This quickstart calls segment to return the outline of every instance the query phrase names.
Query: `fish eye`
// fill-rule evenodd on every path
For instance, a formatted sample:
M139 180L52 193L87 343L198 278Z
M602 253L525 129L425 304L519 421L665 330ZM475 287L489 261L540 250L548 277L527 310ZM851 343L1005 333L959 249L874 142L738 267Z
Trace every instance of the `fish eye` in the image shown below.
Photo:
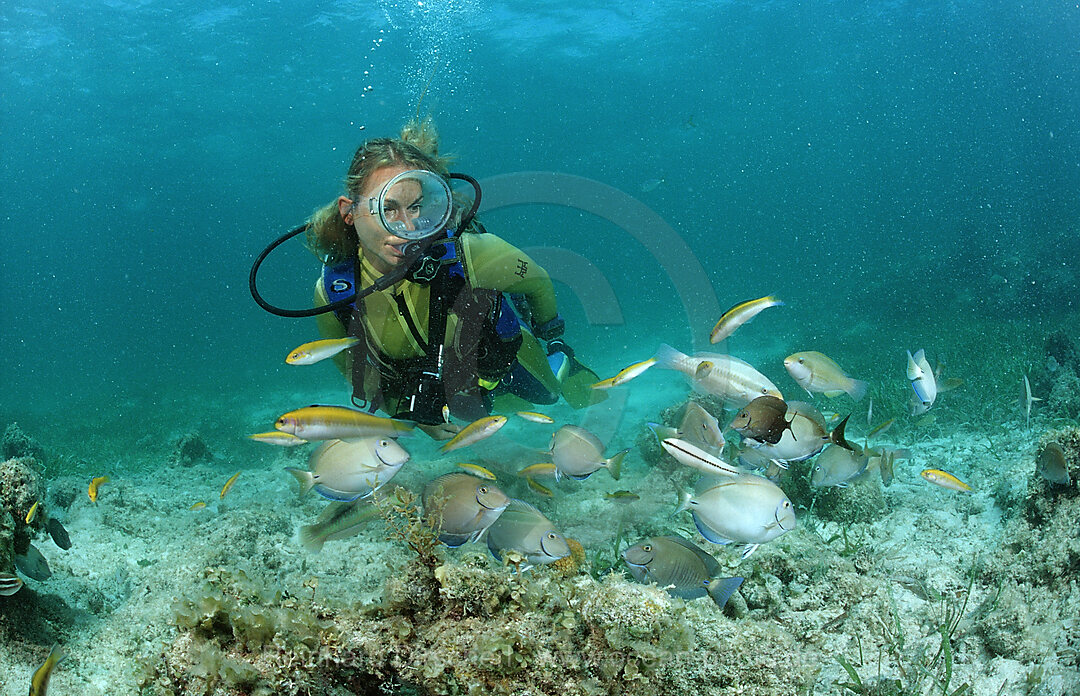
M481 486L477 489L480 494L484 494L488 493L488 487L486 486Z
M557 539L557 535L553 532L549 532L548 534L548 538L552 540L553 540Z
M378 446L382 447L386 447L389 443L387 439L383 439L379 441Z
M767 395L769 390L766 388L762 388L761 391L761 393Z
M786 509L791 507L793 505L790 501L785 499L782 504L782 507Z
M800 364L804 364L805 362L805 358L800 357L798 360L798 361Z
M651 545L644 545L642 548L643 551L647 552L651 552L652 548Z

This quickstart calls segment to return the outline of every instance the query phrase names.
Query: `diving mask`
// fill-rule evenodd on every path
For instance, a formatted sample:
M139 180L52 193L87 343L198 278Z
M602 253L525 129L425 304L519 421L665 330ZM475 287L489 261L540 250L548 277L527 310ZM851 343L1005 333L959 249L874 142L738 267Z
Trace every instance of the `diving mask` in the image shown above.
M442 230L450 218L452 207L452 199L449 185L440 175L427 170L408 170L397 175L385 184L377 197L368 199L368 213L378 216L381 224L390 234L408 240L424 239Z

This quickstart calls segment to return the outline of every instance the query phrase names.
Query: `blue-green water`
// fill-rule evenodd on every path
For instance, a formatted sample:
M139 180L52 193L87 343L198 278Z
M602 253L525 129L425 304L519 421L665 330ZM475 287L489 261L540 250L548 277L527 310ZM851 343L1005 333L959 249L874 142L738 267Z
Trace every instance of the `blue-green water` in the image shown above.
M298 370L282 363L288 350L317 336L312 321L272 317L254 305L246 282L253 257L269 242L339 195L351 154L365 138L395 134L415 114L432 116L457 169L481 179L486 228L531 253L554 277L570 344L604 377L651 355L662 341L688 352L709 349L707 334L723 308L774 292L787 302L739 330L724 348L756 364L788 395L801 394L779 361L796 350L821 350L870 383L875 418L865 418L865 403L817 401L830 410L856 410L857 434L895 415L894 444L915 449L892 505L911 513L900 526L954 502L919 488L918 468L939 465L980 484L985 515L1014 515L1040 433L1080 417L1080 401L1063 386L1061 356L1044 348L1048 335L1080 336L1080 8L1062 2L715 2L711 3L487 2L168 3L112 0L104 3L7 2L0 9L0 425L16 422L47 449L50 477L112 473L128 496L162 487L190 487L192 501L238 469L261 472L266 497L289 494L281 456L242 439L283 411L311 401L346 402L346 387L328 364ZM591 417L609 450L640 445L644 423L685 399L683 378L653 369ZM921 425L908 415L904 351L922 347L965 385L946 395ZM305 306L320 268L295 241L270 258L260 279L266 296L280 305ZM141 484L138 472L163 468L179 436L196 430L218 455L205 480ZM636 451L628 465L632 484L654 486L636 532L662 533L675 495ZM557 502L584 505L558 520L584 541L606 546L609 525L585 525L601 504L595 477L589 495ZM86 541L96 522L79 477L79 496L67 517ZM1025 373L1038 396L1029 430L1014 397ZM518 444L543 449L548 438L513 425ZM404 473L414 488L446 461ZM255 506L267 499L239 486L234 495ZM416 460L439 456L425 440Z

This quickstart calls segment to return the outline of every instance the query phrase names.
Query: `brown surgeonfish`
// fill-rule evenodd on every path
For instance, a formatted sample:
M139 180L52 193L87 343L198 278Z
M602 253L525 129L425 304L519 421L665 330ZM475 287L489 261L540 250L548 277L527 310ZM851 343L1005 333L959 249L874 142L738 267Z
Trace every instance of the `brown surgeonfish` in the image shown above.
M499 518L511 500L499 488L487 481L463 472L452 472L435 478L426 485L422 494L422 502L425 514L429 520L439 522L439 540L449 547L458 547L469 541L475 541Z
M742 577L720 578L720 565L712 556L694 544L678 536L662 536L648 539L625 550L622 555L635 579L642 583L655 583L673 595L687 599L700 597L708 594L721 609L743 581Z
M1049 442L1044 446L1037 459L1037 471L1048 481L1057 485L1069 485L1071 481L1064 451L1057 442Z
M791 430L792 420L786 418L788 406L782 399L769 395L763 395L756 398L740 410L731 423L731 427L745 437L749 437L761 442L777 445L785 431Z

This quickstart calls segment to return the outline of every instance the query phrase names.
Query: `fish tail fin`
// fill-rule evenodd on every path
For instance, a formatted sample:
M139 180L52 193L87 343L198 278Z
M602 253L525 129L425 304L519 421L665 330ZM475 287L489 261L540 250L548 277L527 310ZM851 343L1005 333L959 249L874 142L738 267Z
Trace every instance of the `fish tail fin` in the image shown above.
M292 467L286 467L285 470L295 477L299 485L299 490L298 497L303 495L313 488L315 482L313 474L309 471L299 469Z
M657 439L657 444L662 444L664 439L672 438L676 438L680 435L677 429L668 426L664 426L658 423L648 422L646 425L652 432Z
M680 513L690 508L690 502L692 495L689 491L680 489L678 491L679 500L677 508L672 512L671 517L674 517Z
M829 440L833 443L851 451L855 451L855 447L848 442L845 437L845 428L850 416L850 414L844 418L829 435Z
M848 388L846 391L853 400L857 402L861 400L866 394L868 386L864 380L852 379Z
M303 548L307 551L312 553L316 553L320 552L325 542L325 538L319 534L318 525L303 525L299 531L299 539Z
M718 577L713 579L707 586L707 591L709 595L721 610L722 610L730 598L743 582L745 578L739 577L722 578Z
M621 466L625 457L629 452L631 448L627 448L614 455L606 460L606 465L611 475L614 480L619 480L621 472Z
M654 356L656 366L663 369L678 369L678 364L688 356L683 353L675 349L666 343L662 343L657 350Z

